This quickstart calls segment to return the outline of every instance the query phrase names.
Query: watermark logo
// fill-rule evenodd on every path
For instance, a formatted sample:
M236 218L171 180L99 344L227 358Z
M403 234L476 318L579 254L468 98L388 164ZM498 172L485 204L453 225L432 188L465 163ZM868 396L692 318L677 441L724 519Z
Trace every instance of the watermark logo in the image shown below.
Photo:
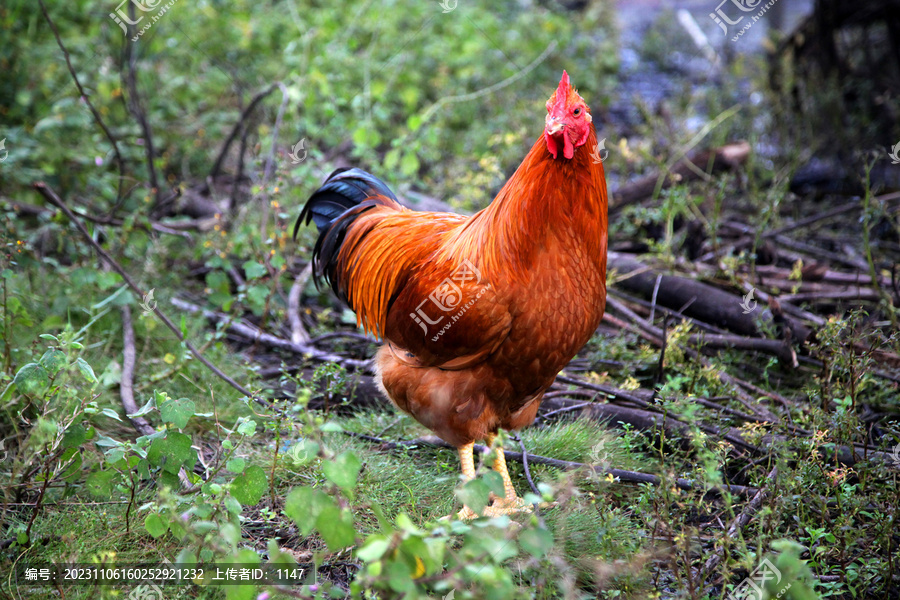
M3 138L0 142L0 156L0 162L1 162L5 161L8 156L8 152L5 147L5 144L6 138Z
M599 440L591 449L589 453L589 457L593 465L607 465L610 457L609 453L606 447L606 440Z
M900 442L894 447L891 455L893 462L894 467L900 469Z
M155 288L151 288L146 294L144 294L142 302L140 304L142 311L142 315L145 317L150 316L155 311L157 307L157 303L154 298L154 294Z
M127 25L136 26L143 21L143 23L140 30L131 39L134 43L159 20L174 4L178 0L170 0L164 5L160 6L163 0L123 0L109 16L122 30L127 37L129 33ZM132 20L128 13L127 6L130 2L142 13L155 13L150 15L135 13L136 18ZM148 20L144 21L146 15Z
M451 275L443 280L416 308L415 313L410 313L410 317L421 327L427 338L429 334L429 325L437 325L448 319L437 334L432 337L432 341L436 341L489 289L490 285L483 287L475 297L463 303L463 295L460 285L464 285L471 281L476 285L481 283L481 273L467 258ZM426 310L425 305L429 303L444 313L456 312L450 315L445 314L432 318L431 314L436 314L432 309Z
M771 582L768 587L771 588L781 582L782 576L779 570L767 559L763 559L760 565L730 593L727 600L762 600L765 598L780 598L789 590L792 585L790 583L782 587L776 595L767 594L765 590L767 582Z
M161 588L154 584L142 584L133 589L129 595L127 596L128 600L164 600L164 596Z
M753 299L755 288L751 288L749 292L744 296L743 295L743 300L740 304L741 308L743 308L743 314L748 314L754 311L757 307L757 302Z
M444 14L451 12L456 9L458 4L458 0L443 0L439 3Z
M900 164L900 140L898 143L892 147L889 156L891 159L892 164ZM0 149L2 149L2 141L0 141ZM4 159L0 159L1 162Z
M306 159L307 155L307 151L305 148L305 143L307 139L303 138L293 146L289 155L293 164L300 164ZM299 153L302 152L302 155Z
M607 159L609 154L609 150L605 148L606 137L604 138L597 143L592 150L591 155L592 161L595 165L601 163Z
M738 26L747 17L748 19L731 39L732 43L736 41L760 19L778 0L770 0L763 5L763 0L722 0L713 12L708 15L723 31L727 36L729 32L729 26ZM723 5L729 5L727 11L723 9ZM739 15L736 19L732 19L730 15ZM749 13L757 11L752 15L741 13ZM733 11L735 7L740 12Z

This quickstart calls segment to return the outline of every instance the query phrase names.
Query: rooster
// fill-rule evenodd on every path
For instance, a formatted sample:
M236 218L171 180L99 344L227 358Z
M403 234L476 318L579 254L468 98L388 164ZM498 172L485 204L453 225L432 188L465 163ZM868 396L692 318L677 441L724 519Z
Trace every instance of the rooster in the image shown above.
M519 167L488 207L469 217L449 213L419 212L403 207L385 183L361 169L339 169L309 198L296 223L294 236L302 224L314 221L320 233L313 252L313 269L357 315L358 324L384 341L374 359L379 387L394 404L458 449L464 479L474 478L474 441L484 440L491 446L500 429L517 430L533 422L544 394L557 375L590 338L602 319L606 301L607 192L602 162L591 160L597 141L590 110L565 73L548 101L544 130ZM504 480L505 497L492 497L483 514L490 516L528 510L511 483L502 448L498 449L493 467ZM470 520L478 515L464 505L458 517Z

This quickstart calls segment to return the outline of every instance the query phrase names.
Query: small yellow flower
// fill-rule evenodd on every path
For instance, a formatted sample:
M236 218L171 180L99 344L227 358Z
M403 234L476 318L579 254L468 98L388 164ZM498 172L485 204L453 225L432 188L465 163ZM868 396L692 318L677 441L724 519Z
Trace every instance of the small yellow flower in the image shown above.
M413 579L418 578L425 574L425 567L423 562L417 555L415 558L416 565L416 569L413 575Z

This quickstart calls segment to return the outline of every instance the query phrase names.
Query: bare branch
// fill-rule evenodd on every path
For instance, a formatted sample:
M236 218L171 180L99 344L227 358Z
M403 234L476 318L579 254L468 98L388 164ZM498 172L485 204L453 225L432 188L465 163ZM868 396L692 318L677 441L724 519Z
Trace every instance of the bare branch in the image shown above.
M91 101L89 96L82 86L75 70L71 62L69 53L62 41L61 37L44 4L43 0L38 0L45 19L48 23L64 56L69 71L79 92L80 96L88 107L94 119L100 127L111 144L115 155L119 171L119 180L117 198L121 198L125 173L125 163L116 140Z
M78 218L63 202L56 193L43 182L35 182L32 186L49 201L61 209L103 260L114 270L121 275L129 287L139 296L143 297L145 293L117 261L110 256L93 238ZM189 341L185 339L180 329L156 306L153 311L174 334L179 341L183 342L190 352L202 363L215 374L244 395L259 401L252 393L222 371L212 363Z

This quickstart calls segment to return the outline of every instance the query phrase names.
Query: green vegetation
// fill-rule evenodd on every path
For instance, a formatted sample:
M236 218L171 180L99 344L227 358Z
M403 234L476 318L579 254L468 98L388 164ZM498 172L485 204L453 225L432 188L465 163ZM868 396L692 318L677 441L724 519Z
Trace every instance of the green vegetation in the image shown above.
M763 564L778 569L761 598L892 598L900 587L896 464L899 335L897 301L887 263L897 258L898 204L869 178L853 215L815 231L796 226L797 220L826 211L819 196L793 194L789 183L819 141L780 139L775 123L791 114L745 98L749 85L763 94L764 66L753 56L737 56L716 87L688 88L661 111L617 89L619 36L605 1L571 12L557 5L463 0L445 14L437 2L177 2L134 44L109 16L113 3L76 0L47 7L87 97L117 142L115 150L77 90L49 25L32 1L12 0L0 8L0 108L7 155L0 174L0 572L51 561L121 565L139 562L316 564L317 586L166 586L165 597L252 599L264 591L272 598L720 598ZM803 242L855 262L837 264L872 284L852 300L792 299L817 335L800 349L796 368L771 353L731 347L712 352L693 341L704 325L618 292L614 299L665 335L662 341L612 304L608 309L626 328L605 323L565 373L582 384L561 385L535 426L519 433L532 462L509 462L516 487L530 503L550 502L533 514L464 522L451 518L462 505L482 506L503 487L484 456L477 480L460 485L457 453L424 439L430 432L378 399L360 364L377 346L357 333L354 316L304 274L315 237L309 228L290 238L300 205L326 174L348 163L370 169L410 199L426 193L464 211L484 207L542 130L545 101L565 67L610 137L606 171L618 181L672 167L685 152L745 139L782 145L775 154L751 154L744 167L676 183L611 213L611 247L643 250L645 261L744 295L745 283L774 296L802 293L825 277L807 248L778 246L771 230L806 231ZM308 346L343 361L320 360L228 330L233 321L288 339L291 286L300 286L299 321L315 342ZM647 35L640 60L668 71L667 47L690 48L668 15ZM67 216L32 186L44 180L147 296L138 292L88 244ZM643 411L659 419L645 426L586 418L579 403ZM65 587L65 598L125 598L135 587ZM3 597L56 598L55 589L2 580ZM136 431L122 406L123 386L132 391L145 429ZM243 394L204 365L187 342L248 392ZM625 99L638 115L633 123L618 123L614 104ZM772 340L784 338L784 320L772 319L762 332ZM303 138L308 156L296 165L287 151ZM684 124L699 114L713 124L702 134ZM214 325L183 302L225 315ZM597 466L573 469L540 462L540 457ZM697 267L692 243L715 256ZM868 175L884 156L861 158ZM506 437L504 448L520 452L518 440ZM172 318L177 335L152 310ZM791 273L779 283L772 268Z

